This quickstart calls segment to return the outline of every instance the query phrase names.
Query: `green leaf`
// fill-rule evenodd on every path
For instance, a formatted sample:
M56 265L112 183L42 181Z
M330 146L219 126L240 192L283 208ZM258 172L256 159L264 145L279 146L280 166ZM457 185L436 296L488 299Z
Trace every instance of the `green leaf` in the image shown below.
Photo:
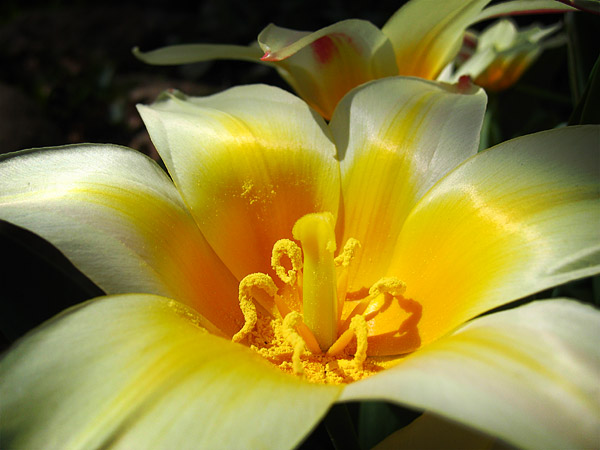
M584 124L596 124L600 123L600 56L595 63L584 91L569 121L569 125Z

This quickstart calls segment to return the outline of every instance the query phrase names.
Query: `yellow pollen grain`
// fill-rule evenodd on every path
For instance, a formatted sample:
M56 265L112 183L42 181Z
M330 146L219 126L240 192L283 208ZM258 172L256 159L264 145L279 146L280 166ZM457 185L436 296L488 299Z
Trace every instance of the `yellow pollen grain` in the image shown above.
M282 318L272 318L263 314L259 310L256 325L249 333L246 341L251 349L282 371L291 375L299 376L309 382L321 384L348 384L370 376L383 370L389 366L384 362L366 356L361 365L356 362L357 346L355 342L351 342L343 351L334 356L328 355L323 353L318 355L312 354L305 349L298 359L302 369L301 375L294 370L294 364L293 360L294 348L286 339Z

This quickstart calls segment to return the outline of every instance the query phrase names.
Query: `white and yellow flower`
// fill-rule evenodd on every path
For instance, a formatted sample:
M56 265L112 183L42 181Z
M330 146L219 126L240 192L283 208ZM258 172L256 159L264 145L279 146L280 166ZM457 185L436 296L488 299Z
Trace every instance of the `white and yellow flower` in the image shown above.
M245 46L210 44L191 44L170 46L147 52L134 51L137 57L150 64L170 65L221 59L232 59L259 62L274 67L299 96L326 118L330 118L337 104L348 91L367 81L396 75L413 76L434 80L443 75L447 79L445 68L450 67L461 48L466 29L475 23L508 14L570 11L575 8L552 0L514 0L484 8L492 0L411 0L398 10L381 29L367 21L354 19L345 20L314 32L304 32L283 28L270 23L258 36L258 46ZM492 52L496 58L489 58L489 49L469 66L481 73L489 66L496 71L508 54L512 55L516 50L511 47L511 52ZM530 39L526 51L529 56L539 50L541 37L535 41ZM520 58L523 70L532 59ZM516 82L511 65L507 77ZM527 34L519 33L518 43L522 44L521 38ZM461 74L476 75L463 70Z
M329 124L297 97L270 86L244 86L202 99L173 94L139 110L169 171L170 177L153 161L130 149L108 145L81 145L25 151L5 156L0 164L0 218L31 230L50 241L109 295L68 310L23 338L0 360L0 430L3 444L10 448L293 448L337 401L383 399L435 414L524 448L567 448L595 446L600 422L600 349L600 313L592 307L564 299L543 301L477 318L483 313L527 295L599 271L599 126L585 126L559 129L522 137L476 154L486 98L481 88L440 84L414 78L387 78L358 87L341 101Z

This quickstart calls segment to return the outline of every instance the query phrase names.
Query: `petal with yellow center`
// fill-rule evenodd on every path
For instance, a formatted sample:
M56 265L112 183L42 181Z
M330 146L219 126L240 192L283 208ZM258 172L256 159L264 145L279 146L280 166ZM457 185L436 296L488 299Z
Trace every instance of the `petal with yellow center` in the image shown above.
M469 319L498 306L553 286L600 272L600 163L599 158L600 126L580 126L553 130L526 136L506 142L475 156L452 172L431 189L410 214L401 232L388 275L397 276L407 284L406 296L420 303L423 310L418 330L423 344L431 342Z
M412 0L399 9L387 22L382 29L383 33L389 38L393 45L400 75L407 75L420 77L428 79L435 79L446 65L455 57L460 48L465 30L473 21L490 0L449 0L441 2L437 0Z
M84 273L107 293L143 292L171 296L195 308L229 337L244 323L237 302L237 281L206 242L170 179L156 163L138 152L122 147L107 145L75 145L71 146L25 151L4 155L0 163L0 218L32 231L51 242Z
M191 98L173 95L150 106L139 106L140 113L158 150L183 197L207 240L238 279L254 272L272 273L269 263L273 246L278 239L290 238L293 225L298 218L310 212L329 211L336 216L339 200L339 166L335 158L335 149L324 121L300 99L275 87L256 85L239 87L206 98Z
M341 400L383 399L426 410L497 437L520 448L545 448L549 449L592 448L596 445L600 423L600 393L598 389L600 374L600 312L592 307L569 300L560 299L535 302L521 307L476 319L459 330L406 357L395 366L374 376L346 386Z
M266 61L272 61L280 70L281 75L285 78L301 97L329 120L338 102L348 91L361 84L371 80L398 74L392 45L385 35L375 26L367 21L351 19L336 23L313 33L297 31L271 25L267 26L259 35L258 40L265 53L262 59Z
M319 420L339 395L340 387L315 385L282 373L245 347L212 335L198 325L195 312L172 299L142 294L128 294L97 299L69 310L36 330L17 343L0 362L0 425L4 445L11 448L63 448L78 449L101 448L293 448Z
M403 222L416 202L431 186L452 169L477 152L478 142L487 97L482 90L472 86L454 86L416 79L398 77L372 82L352 92L340 104L330 124L331 130L338 148L342 176L343 216L343 229L337 229L341 243L352 237L361 242L360 253L351 266L351 288L369 287L385 274Z

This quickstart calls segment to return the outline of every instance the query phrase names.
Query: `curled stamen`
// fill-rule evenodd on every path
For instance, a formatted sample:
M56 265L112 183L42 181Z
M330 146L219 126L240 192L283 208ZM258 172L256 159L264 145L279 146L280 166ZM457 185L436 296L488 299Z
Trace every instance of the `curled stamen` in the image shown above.
M282 333L286 341L293 347L292 362L292 366L295 374L302 375L304 372L300 358L305 348L305 342L304 340L297 331L296 328L303 323L302 317L297 311L293 311L284 317L282 328Z
M298 273L302 268L303 263L302 258L302 252L299 246L294 242L288 239L281 239L275 243L272 250L271 265L280 279L285 283L291 285L296 283ZM291 263L292 268L286 271L286 268L281 264L281 260L284 255L288 257Z
M261 289L269 296L274 297L277 292L277 288L270 276L263 273L254 273L248 275L242 279L239 285L239 298L240 308L243 314L245 321L243 326L232 338L232 342L239 342L245 338L254 328L258 319L256 307L253 301L255 288Z

